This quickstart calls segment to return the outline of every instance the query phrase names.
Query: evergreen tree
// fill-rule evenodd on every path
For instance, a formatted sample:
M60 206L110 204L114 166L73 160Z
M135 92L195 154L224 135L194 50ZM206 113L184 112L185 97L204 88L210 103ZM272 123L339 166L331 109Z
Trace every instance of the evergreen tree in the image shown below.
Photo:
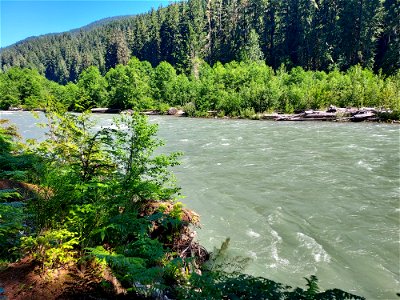
M109 69L114 67L118 64L126 65L130 58L130 51L126 40L123 32L119 31L114 32L110 33L109 41L107 46L105 62L106 64L106 68Z
M259 42L259 36L254 29L252 29L249 35L248 40L245 45L242 49L240 53L240 60L247 61L262 61L264 57L264 55L261 49Z

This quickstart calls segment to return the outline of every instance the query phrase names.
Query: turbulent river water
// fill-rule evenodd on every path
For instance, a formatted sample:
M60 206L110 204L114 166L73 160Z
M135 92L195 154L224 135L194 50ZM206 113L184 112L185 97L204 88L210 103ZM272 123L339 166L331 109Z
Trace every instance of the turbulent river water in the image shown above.
M321 288L326 289L336 287L372 299L396 299L400 288L400 127L395 125L366 123L359 124L347 123L302 122L298 123L233 120L194 119L156 116L150 118L150 122L159 123L159 135L165 142L162 152L183 151L182 164L173 170L185 196L184 203L201 215L202 229L197 230L200 242L210 250L221 245L227 236L231 238L230 254L248 257L252 259L245 272L264 277L294 286L305 286L304 278L314 273L319 278ZM44 130L35 128L35 119L27 112L0 112L0 117L16 123L25 138L41 138ZM102 125L109 123L112 117L107 115L96 116Z

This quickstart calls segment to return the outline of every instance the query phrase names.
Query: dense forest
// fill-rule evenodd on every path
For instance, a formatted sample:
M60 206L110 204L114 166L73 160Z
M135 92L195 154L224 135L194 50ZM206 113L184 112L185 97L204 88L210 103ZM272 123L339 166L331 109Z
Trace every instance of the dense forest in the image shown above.
M74 31L26 40L1 50L1 69L5 71L14 66L36 69L47 78L62 84L78 81L80 74L90 66L96 66L102 75L119 64L127 64L132 55L143 61L148 61L154 67L165 61L169 63L180 73L197 75L198 70L198 60L202 59L212 66L217 62L226 63L233 61L263 61L275 70L279 69L283 63L288 70L299 66L306 70L328 71L336 69L345 71L352 66L359 65L387 75L395 73L400 68L400 0L291 0L287 1L271 0L189 0L175 3L140 15L102 22Z

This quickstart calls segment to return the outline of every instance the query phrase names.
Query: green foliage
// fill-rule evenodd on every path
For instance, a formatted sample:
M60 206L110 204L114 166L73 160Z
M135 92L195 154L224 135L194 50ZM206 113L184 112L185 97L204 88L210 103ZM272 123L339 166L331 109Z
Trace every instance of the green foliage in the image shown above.
M134 112L132 115L123 115L115 121L117 129L113 131L114 135L113 141L114 146L110 148L114 160L120 167L122 172L117 175L119 180L122 184L123 192L129 198L136 196L138 200L153 199L157 200L162 199L169 199L179 190L175 183L175 179L167 169L178 164L179 153L174 153L167 155L154 155L155 149L161 146L162 142L155 137L157 130L157 124L147 124L147 117Z
M8 202L14 200L20 200L22 199L22 195L15 189L4 189L0 190L0 203L3 202Z
M141 109L147 109L152 107L152 100L149 96L151 92L150 85L150 76L149 71L145 62L139 62L136 58L132 58L129 62L127 66L119 65L108 71L105 77L108 84L108 91L109 95L106 105L110 107L126 109L126 108Z
M103 211L106 210L99 205L91 204L76 205L72 206L66 218L65 227L72 231L76 233L77 239L78 237L80 247L83 248L101 241L104 240L104 236L101 240L96 236L99 228L101 228L105 212Z
M366 298L362 297L337 289L332 289L321 292L318 285L318 279L315 275L311 275L310 278L304 278L307 282L306 286L308 286L306 290L299 288L295 288L294 290L287 293L287 299L306 300L338 300L347 299L362 300Z
M106 96L107 98L106 89L106 81L101 75L98 68L94 67L90 67L83 71L79 78L77 85L78 89L77 98L74 109L78 111L84 111L88 109L92 108L96 106L103 106L106 102Z
M149 265L159 265L161 264L166 252L163 247L162 243L156 239L152 239L146 236L140 236L136 241L129 243L126 247L124 251L125 256L130 257L139 257L145 259Z
M173 204L173 207L170 213L169 214L171 217L176 219L180 221L181 221L184 213L183 212L183 206L182 202L177 202Z
M137 292L145 296L151 296L156 289L162 288L160 284L162 280L163 270L161 267L152 266L148 266L145 259L138 257L131 257L105 250L103 247L99 246L95 248L88 248L89 253L100 259L105 260L112 269L117 277L124 285L129 287L128 290Z
M246 43L240 52L239 57L241 61L249 62L256 61L263 61L264 57L264 55L261 49L259 42L259 35L253 28L250 32L249 37Z
M121 115L110 127L98 129L90 114L68 114L60 115L54 112L48 112L49 127L49 139L33 146L35 153L41 156L43 163L40 182L47 192L42 198L32 199L28 206L37 234L21 238L23 253L31 254L45 269L71 263L87 248L91 249L90 253L106 261L120 280L134 291L150 296L150 290L164 288L160 285L165 281L163 266L170 265L169 261L174 259L171 242L180 231L182 212L182 203L178 202L173 205L170 214L160 218L148 217L142 214L148 200L166 199L170 200L178 190L168 168L177 164L178 154L162 155L155 155L154 152L162 143L156 136L157 127L147 123L147 118L137 113L130 115ZM152 236L155 226L169 230L167 238L168 246L162 235ZM98 245L107 245L113 251L98 252ZM165 276L173 278L171 266Z
M8 121L3 119L4 120L0 120L0 178L4 178L20 180L30 180L34 177L35 169L39 162L36 156L26 150L23 144L18 142L19 136L14 126L7 125Z
M120 213L119 210L123 209L119 205L117 212L111 211L109 217L108 222L103 226L97 229L95 233L100 234L102 242L107 241L112 245L126 245L142 236L147 234L151 225L145 218L140 218L137 211L127 211Z
M183 111L188 115L186 116L193 117L194 117L196 112L196 108L194 103L193 102L190 102L186 103L183 107Z
M2 156L5 155L9 154L12 150L15 150L14 140L18 137L15 126L8 126L4 127L9 122L6 120L2 119L0 122L1 125L0 130L0 141L1 145L0 149L0 153Z
M178 299L262 299L289 299L285 297L285 293L288 287L270 280L263 278L256 278L249 275L234 275L212 272L206 272L201 275L193 274L190 279L190 283L187 287L183 286L179 289Z
M42 265L42 269L49 268L54 268L70 264L76 260L76 251L74 251L74 247L79 243L75 233L71 232L66 229L61 229L57 230L49 230L35 237L31 236L23 237L21 239L21 247L24 252L33 256L34 259Z
M152 81L153 87L154 99L157 101L170 103L173 101L170 97L172 93L172 84L176 78L176 71L172 65L166 62L162 62L154 69L154 73Z
M51 156L48 160L54 167L58 166L61 167L66 166L69 172L73 172L74 175L79 176L82 182L88 182L116 168L112 162L110 156L103 147L109 143L111 138L106 130L92 131L95 124L93 120L89 119L89 114L85 113L80 115L68 114L62 115L54 113L49 113L48 116L50 129L49 139L40 144L39 151L46 158L50 152Z
M188 116L207 117L210 110L227 116L253 118L255 114L275 111L289 113L311 109L324 109L332 105L340 107L368 107L385 108L391 111L386 115L381 115L383 119L398 119L400 96L399 71L390 76L385 76L380 73L375 74L370 70L357 65L351 67L344 73L335 68L328 73L321 71L308 71L300 67L295 67L288 71L282 66L277 72L260 60L250 60L239 63L234 61L225 64L217 63L212 67L203 61L198 62L195 76L182 74L177 75L173 66L164 61L154 68L147 62L142 62L134 57L125 65L118 65L108 71L103 78L98 68L90 67L82 73L77 84L70 83L66 86L60 86L55 83L45 83L45 90L41 91L45 104L30 106L34 107L57 107L57 111L62 112L65 107L81 111L94 107L104 106L119 109L147 110L152 109L165 113L170 106L182 107ZM41 81L46 82L45 78L37 79L38 74L14 68L4 74L0 74L7 81L8 76L20 80L18 76L32 78L32 82ZM29 93L6 92L21 105L30 99Z
M227 273L206 272L201 275L193 274L190 279L190 284L187 286L181 286L178 290L178 299L263 299L292 300L313 300L317 299L324 300L343 300L348 299L361 300L366 298L358 296L336 289L319 292L317 284L317 280L315 276L311 276L307 281L308 289L306 290L299 288L292 290L291 287L264 278L241 274L236 275ZM310 287L310 282L312 283L313 287Z
M330 299L335 300L354 299L361 300L365 298L336 289L320 292L317 277L313 275L309 278L305 278L307 282L307 289L298 288L292 289L292 287L264 278L243 274L242 271L246 264L246 259L239 257L231 257L228 252L229 244L229 238L221 244L221 248L214 250L209 260L203 266L202 274L192 273L186 285L179 286L176 291L176 297L179 299L261 299L314 300L319 299L323 300Z
M7 109L11 107L18 107L28 109L44 109L50 104L52 95L53 96L60 87L56 84L51 82L39 74L37 70L25 69L14 67L9 69L6 73L0 73L0 109ZM57 98L57 102L62 102L61 98Z
M19 241L21 237L29 233L26 231L29 231L25 224L25 221L27 217L24 208L24 204L20 202L14 202L10 203L0 203L0 258L2 259L6 258L10 259L14 259L18 253L11 252L16 249L19 245Z

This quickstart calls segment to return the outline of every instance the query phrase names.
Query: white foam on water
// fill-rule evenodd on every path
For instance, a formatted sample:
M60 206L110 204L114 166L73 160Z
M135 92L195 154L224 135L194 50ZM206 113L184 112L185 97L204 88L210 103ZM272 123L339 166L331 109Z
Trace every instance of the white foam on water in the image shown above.
M260 234L256 232L251 229L247 230L246 234L251 237L255 238L259 238L261 236Z
M289 260L286 259L279 256L279 246L282 242L282 238L279 235L275 230L271 229L270 234L271 232L272 240L270 246L270 254L274 261L274 262L268 265L266 265L270 268L278 268L282 266L286 266L289 265Z
M122 123L119 127L114 124L110 124L108 125L99 125L94 127L94 129L98 130L105 129L124 130L128 130L128 126L126 125L122 125Z
M366 162L362 160L359 160L357 164L359 166L369 171L372 171L372 166Z
M320 244L316 242L316 240L309 236L305 234L297 232L297 238L298 240L301 244L301 246L311 250L311 254L312 254L315 261L316 262L330 262L331 258L329 255Z
M281 219L282 213L282 207L278 206L276 209L276 211L272 213L267 216L267 220L270 225L272 225L279 221Z
M230 144L228 143L223 143L220 145L225 146L230 146Z
M16 113L12 111L1 111L0 113L0 117L4 115L11 115Z
M207 143L201 146L203 148L211 146L211 145L214 143L210 142L208 143Z
M365 205L361 206L357 212L365 211L368 207L368 205Z
M271 234L273 238L273 242L281 243L282 242L282 238L279 236L278 232L274 231L276 230L271 230Z
M184 142L188 142L190 140L186 139L182 139L179 141Z
M255 260L258 258L257 255L257 253L253 251L249 251L247 252L250 257Z

